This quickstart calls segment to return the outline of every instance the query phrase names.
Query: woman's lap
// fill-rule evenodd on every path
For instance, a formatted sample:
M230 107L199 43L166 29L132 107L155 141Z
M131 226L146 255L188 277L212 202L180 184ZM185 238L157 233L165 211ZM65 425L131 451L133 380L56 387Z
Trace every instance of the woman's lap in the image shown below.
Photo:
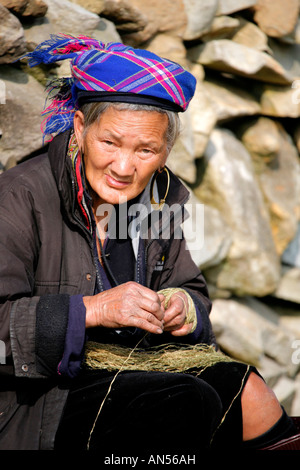
M240 393L249 373L246 365L233 362L216 364L204 370L197 377L195 371L191 374L156 372L123 372L118 375L108 395L106 395L115 373L101 372L92 372L74 382L57 435L55 448L85 450L99 409L104 399L104 404L98 417L90 441L90 450L99 451L106 449L150 449L154 450L191 449L200 450L209 448L211 439L219 446L225 445L229 437L228 433L233 433L232 439L241 440L242 419L241 414ZM225 413L227 418L222 422Z

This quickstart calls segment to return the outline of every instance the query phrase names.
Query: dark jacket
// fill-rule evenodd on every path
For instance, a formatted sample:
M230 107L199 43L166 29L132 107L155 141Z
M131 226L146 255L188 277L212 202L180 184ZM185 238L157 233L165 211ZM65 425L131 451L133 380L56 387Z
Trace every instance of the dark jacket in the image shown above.
M48 153L34 158L2 174L0 180L0 339L5 342L6 356L5 364L0 364L0 449L52 449L56 432L68 394L68 381L57 374L56 367L63 353L68 321L70 295L94 295L96 270L93 254L93 243L91 233L85 228L80 210L75 201L75 186L71 162L66 156L69 132L56 137L50 145ZM184 239L174 239L171 235L170 239L145 240L145 284L155 290L171 286L189 289L198 309L201 331L199 341L207 343L214 342L208 315L211 307L204 279L186 249ZM167 202L183 204L187 201L188 193L186 189L175 176L171 174L171 184ZM165 254L165 263L161 271L154 270L161 257Z

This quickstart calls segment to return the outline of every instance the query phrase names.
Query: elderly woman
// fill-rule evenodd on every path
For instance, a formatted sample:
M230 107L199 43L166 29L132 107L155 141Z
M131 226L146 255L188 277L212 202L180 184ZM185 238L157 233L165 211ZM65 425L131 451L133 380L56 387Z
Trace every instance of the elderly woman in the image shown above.
M138 449L164 451L191 450L195 453L214 446L253 449L269 446L296 433L292 422L255 369L244 364L222 359L215 364L204 368L196 364L191 373L133 370L126 370L125 363L119 374L105 366L95 369L86 367L85 354L87 342L125 346L129 352L138 345L141 350L166 343L216 346L209 319L211 306L204 279L192 260L175 222L188 198L188 191L166 166L167 157L178 134L178 112L184 112L195 90L195 77L178 65L146 51L133 49L117 43L105 45L91 38L61 35L52 37L28 55L30 66L70 59L72 76L52 85L50 91L51 105L45 110L44 135L53 137L47 153L19 165L1 176L0 194L1 306L1 340L5 341L7 357L1 369L0 449L89 449L102 452ZM174 217L164 216L166 205L179 208ZM168 223L170 229L168 238L162 237L163 223Z

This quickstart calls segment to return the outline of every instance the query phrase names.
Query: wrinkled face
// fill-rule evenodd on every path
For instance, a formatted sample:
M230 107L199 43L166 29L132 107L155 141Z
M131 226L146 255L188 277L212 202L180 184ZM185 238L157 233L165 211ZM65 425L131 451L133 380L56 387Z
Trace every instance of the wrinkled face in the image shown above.
M95 210L100 203L117 204L131 200L140 194L146 186L155 170L162 168L165 164L167 156L167 149L166 136L168 124L167 115L156 112L124 110L118 110L110 106L101 116L99 121L92 124L84 135L84 118L81 112L77 111L74 118L74 129L79 147L84 153L86 176L93 192L93 206Z

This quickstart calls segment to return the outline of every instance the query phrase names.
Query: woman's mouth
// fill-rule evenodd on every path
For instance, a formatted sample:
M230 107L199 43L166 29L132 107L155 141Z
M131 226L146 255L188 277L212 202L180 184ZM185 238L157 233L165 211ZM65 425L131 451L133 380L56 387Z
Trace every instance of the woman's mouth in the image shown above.
M116 189L122 189L130 185L130 181L126 180L124 180L112 177L111 175L106 174L105 177L106 177L106 181L108 185L109 186Z

